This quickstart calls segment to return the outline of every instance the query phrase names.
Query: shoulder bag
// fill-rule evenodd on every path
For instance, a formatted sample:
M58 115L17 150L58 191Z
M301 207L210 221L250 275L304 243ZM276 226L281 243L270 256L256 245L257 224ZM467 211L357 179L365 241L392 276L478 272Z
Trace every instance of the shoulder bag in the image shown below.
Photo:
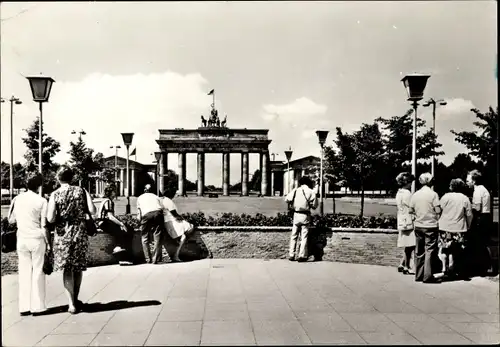
M87 196L86 191L82 188L83 197L84 201L85 215L85 225L87 233L90 236L94 236L99 232L90 212L87 201Z
M293 217L294 211L294 203L297 190L295 188L292 200L287 203L288 205L288 209L287 214L292 217Z
M10 229L10 224L8 221L9 216L8 218L7 216L7 224L2 222L1 241L1 251L4 253L9 253L15 251L17 247L17 230L7 230ZM15 202L15 200L14 199L13 205L11 211L13 211Z

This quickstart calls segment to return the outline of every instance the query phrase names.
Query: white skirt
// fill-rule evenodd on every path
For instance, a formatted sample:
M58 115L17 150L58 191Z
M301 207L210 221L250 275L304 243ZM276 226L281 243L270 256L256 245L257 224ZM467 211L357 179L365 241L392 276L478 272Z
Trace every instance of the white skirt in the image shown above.
M416 241L415 234L413 229L409 230L399 230L397 243L397 247L403 248L406 247L411 247L416 245Z
M165 227L167 231L171 238L175 239L189 232L193 229L193 225L190 223L184 220L180 221L174 220L175 221L171 221L165 222Z

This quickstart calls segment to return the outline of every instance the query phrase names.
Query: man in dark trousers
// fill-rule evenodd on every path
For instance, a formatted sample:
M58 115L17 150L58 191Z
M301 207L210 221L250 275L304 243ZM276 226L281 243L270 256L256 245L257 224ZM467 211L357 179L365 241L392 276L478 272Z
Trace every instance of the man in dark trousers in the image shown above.
M159 197L151 192L151 185L147 184L144 189L144 193L137 198L137 206L138 212L137 217L140 222L141 234L143 251L147 262L156 264L162 261L162 237L164 230L164 221L162 205ZM150 250L151 237L153 237L154 241L153 256Z

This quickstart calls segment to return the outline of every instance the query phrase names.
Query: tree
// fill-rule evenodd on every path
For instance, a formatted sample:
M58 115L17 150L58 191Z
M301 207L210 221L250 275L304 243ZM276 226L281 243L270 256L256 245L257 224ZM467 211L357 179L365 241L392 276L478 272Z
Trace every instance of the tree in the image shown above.
M413 109L409 109L404 116L395 116L389 119L379 118L375 121L382 125L385 133L383 136L385 153L384 161L380 161L377 170L382 187L389 191L395 191L395 177L403 170L410 171L410 165L406 164L411 160L412 156ZM417 116L417 146L416 150L418 160L427 159L431 159L433 154L438 157L445 153L439 150L442 146L437 140L437 136L430 129L420 134L418 131L425 126L425 121Z
M339 150L337 157L337 163L338 169L335 170L339 177L351 187L355 187L361 189L361 208L360 215L363 216L364 212L364 194L366 183L378 175L375 168L379 167L379 162L383 160L384 152L384 143L377 123L372 124L362 124L361 129L351 134L343 133L340 127L336 127L337 135L336 144Z
M75 171L74 181L79 183L81 187L87 187L91 182L91 177L100 173L103 167L103 162L104 162L102 153L96 153L94 156L94 150L88 147L80 136L77 142L70 142L70 149L67 154L70 154L69 164Z
M467 131L457 132L453 130L451 131L455 136L456 141L464 145L469 151L471 155L481 160L484 164L483 174L485 179L485 185L492 191L496 185L495 182L495 174L497 170L496 166L498 158L497 148L498 140L497 134L498 120L498 106L495 111L490 105L488 112L484 113L477 109L471 109L478 119L473 124L479 129L480 133L477 131Z
M249 183L249 190L251 190L260 192L261 186L261 174L259 169L257 169L253 174Z
M25 187L26 183L26 171L24 167L21 163L15 163L13 166L13 189L19 189ZM1 164L1 187L6 189L10 189L10 164L6 163L2 161Z
M482 171L484 170L484 164L480 161L474 161L472 157L469 154L461 153L455 157L453 162L450 164L449 168L453 177L456 178L460 178L465 181L467 174L471 171L475 169Z
M43 150L42 155L42 162L44 179L43 190L46 194L52 192L58 184L55 175L56 172L59 167L59 164L54 162L53 158L60 150L60 143L45 133L42 133L42 146ZM37 118L28 129L24 129L27 136L22 139L27 148L24 158L26 159L25 170L26 175L34 173L38 171L39 163L39 118Z

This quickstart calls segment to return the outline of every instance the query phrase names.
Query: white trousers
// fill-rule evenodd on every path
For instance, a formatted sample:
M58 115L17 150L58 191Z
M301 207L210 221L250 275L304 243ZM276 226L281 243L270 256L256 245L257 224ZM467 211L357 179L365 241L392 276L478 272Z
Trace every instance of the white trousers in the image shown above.
M294 257L295 255L297 245L297 241L300 234L300 243L298 255L299 258L307 258L307 248L309 225L309 215L294 213L293 224L290 240L289 251L289 257Z
M44 238L18 238L17 244L18 264L19 288L19 312L40 312L46 310L45 296L46 294L46 279L43 270L44 256L46 248L46 244Z

